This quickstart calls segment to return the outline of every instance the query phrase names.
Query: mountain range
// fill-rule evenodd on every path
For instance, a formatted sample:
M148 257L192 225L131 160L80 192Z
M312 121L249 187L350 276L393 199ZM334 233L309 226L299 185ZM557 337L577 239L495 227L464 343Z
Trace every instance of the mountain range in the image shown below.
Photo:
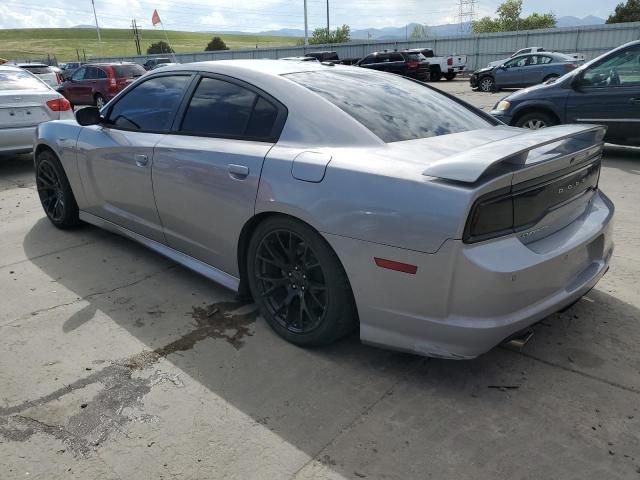
M396 40L405 39L410 35L417 23L410 23L405 26L397 27L370 28L364 29L356 29L351 32L351 39L356 40ZM233 31L208 31L205 33L212 33L240 35L303 37L305 31L301 29L283 28L283 29L255 32ZM557 18L557 27L572 27L605 24L605 19L589 15L583 18L571 16L565 16ZM453 36L458 34L460 30L460 24L446 24L442 25L428 26L430 35L436 37ZM96 28L92 25L78 25L72 28Z
M379 40L395 40L404 39L410 35L417 23L411 23L405 26L397 27L369 28L352 30L351 35L351 39L358 40L364 39ZM605 20L591 15L583 18L571 16L558 17L557 21L557 27L570 27L605 24ZM460 24L445 24L441 25L429 26L430 35L438 37L458 35L460 28ZM299 29L283 28L285 29L271 30L259 32L256 35L277 36L285 36L300 37L304 36L304 30ZM243 34L249 34L246 32L236 31L220 32L216 33Z

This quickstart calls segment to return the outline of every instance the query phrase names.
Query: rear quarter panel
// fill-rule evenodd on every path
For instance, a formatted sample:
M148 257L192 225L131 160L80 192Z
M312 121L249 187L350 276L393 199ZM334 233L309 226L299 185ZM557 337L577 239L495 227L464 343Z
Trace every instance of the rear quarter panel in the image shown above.
M80 210L85 204L85 198L79 174L76 151L77 140L80 134L82 127L74 120L61 120L48 122L41 124L38 128L35 146L36 152L40 148L47 147L53 151L60 161L64 169Z

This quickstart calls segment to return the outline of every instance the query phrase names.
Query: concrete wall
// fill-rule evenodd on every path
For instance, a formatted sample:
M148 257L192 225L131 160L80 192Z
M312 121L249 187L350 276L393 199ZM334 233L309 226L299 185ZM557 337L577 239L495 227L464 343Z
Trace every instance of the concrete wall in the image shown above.
M274 59L292 56L301 56L310 51L335 50L341 58L360 58L371 52L387 49L398 49L428 47L433 48L438 55L457 54L464 54L468 56L468 69L473 70L480 67L486 66L489 62L507 57L516 50L530 46L536 46L568 53L584 53L588 60L630 41L640 39L640 21L635 23L563 28L449 37L439 37L418 41L354 41L346 44L320 45L301 47L264 48L181 54L174 55L179 63L213 60L250 58L255 59L269 58ZM94 59L92 61L130 61L142 64L153 55L134 57L113 57Z

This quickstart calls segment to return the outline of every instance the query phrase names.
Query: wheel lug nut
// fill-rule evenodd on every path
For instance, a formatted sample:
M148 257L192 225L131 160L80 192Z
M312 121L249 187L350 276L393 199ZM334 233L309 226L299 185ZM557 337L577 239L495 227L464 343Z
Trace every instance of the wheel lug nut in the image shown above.
M290 273L289 271L288 276L291 277L292 275L291 271Z
M291 286L293 287L291 288L296 289L297 288L295 284Z

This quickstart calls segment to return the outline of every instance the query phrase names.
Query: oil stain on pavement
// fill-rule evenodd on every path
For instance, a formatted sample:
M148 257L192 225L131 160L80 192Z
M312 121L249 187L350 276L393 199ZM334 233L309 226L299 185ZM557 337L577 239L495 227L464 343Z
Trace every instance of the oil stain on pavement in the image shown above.
M238 350L244 345L244 338L253 335L250 326L256 321L257 311L255 305L235 302L220 302L203 307L195 306L189 314L195 320L195 328L185 335L166 345L153 350L148 350L112 364L49 394L12 407L0 407L0 438L12 442L25 442L37 433L51 436L63 442L68 450L75 454L86 455L103 443L113 431L120 431L128 423L158 421L155 417L145 414L143 400L155 385L169 381L178 388L184 386L178 376L157 371L146 378L133 373L151 367L161 359L173 353L192 349L196 343L208 338L225 340ZM49 421L48 412L62 410L70 414ZM85 401L79 401L88 391L91 396Z

